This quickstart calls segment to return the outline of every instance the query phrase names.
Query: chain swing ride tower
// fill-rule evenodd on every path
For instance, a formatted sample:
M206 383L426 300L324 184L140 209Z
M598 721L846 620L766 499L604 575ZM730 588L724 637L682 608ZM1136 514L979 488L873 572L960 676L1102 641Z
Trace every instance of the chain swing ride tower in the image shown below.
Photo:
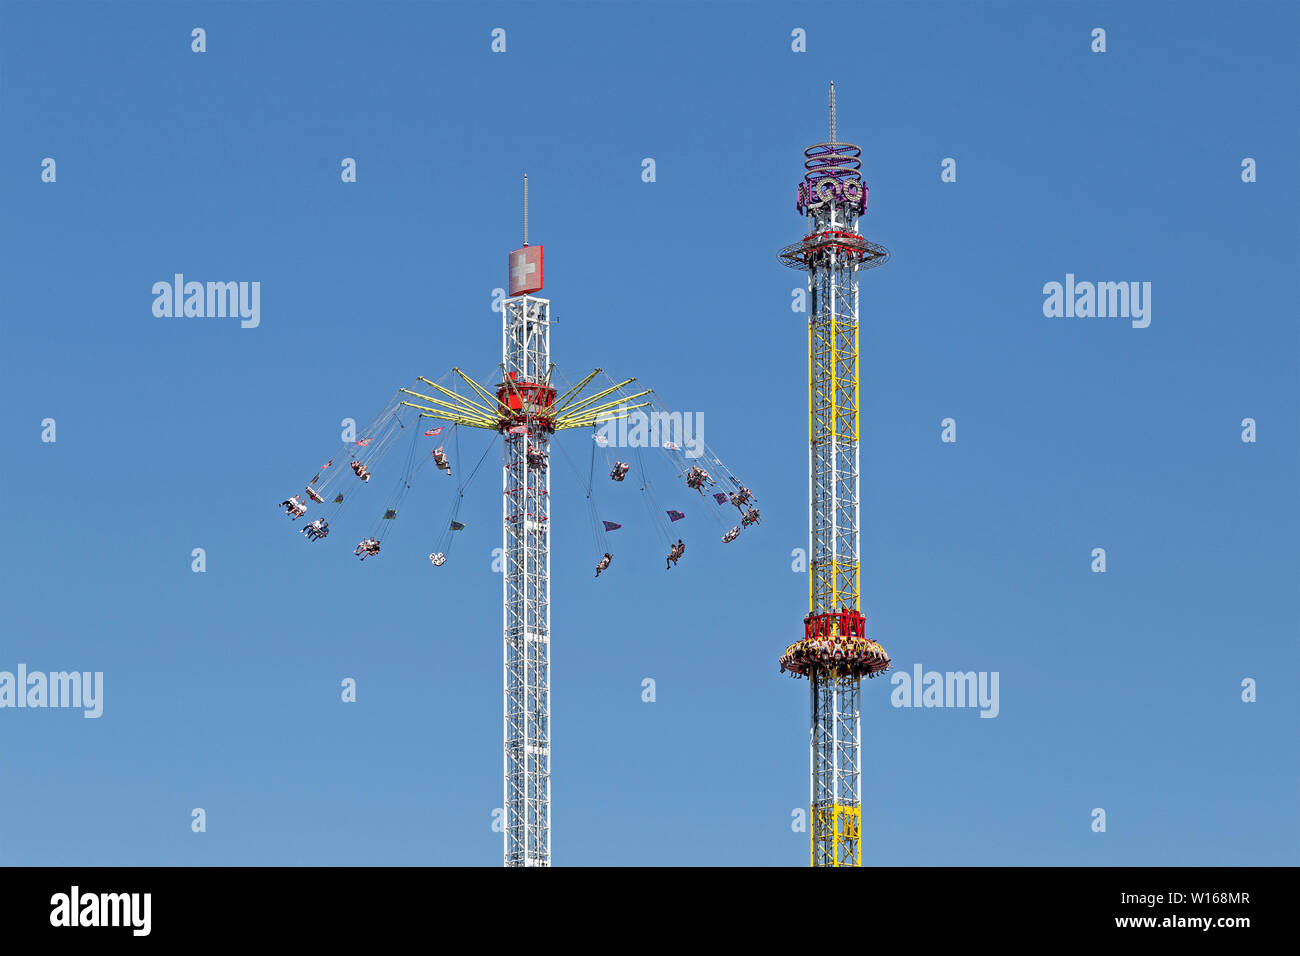
M543 288L543 246L528 243L528 182L524 176L523 247L508 254L509 296L502 304L502 379L494 391L478 383L458 368L452 370L473 391L470 397L421 378L438 396L401 389L421 401L401 403L420 410L421 416L499 432L504 440L503 483L504 800L504 860L506 867L551 865L550 579L550 440L556 430L589 427L650 404L628 404L651 392L621 393L633 378L584 396L582 391L602 370L596 369L561 393L552 383L554 368L549 351L550 300L533 295Z
M782 668L810 681L810 859L813 866L861 866L860 718L859 707L861 677L873 677L889 668L889 657L880 645L867 637L861 608L859 503L860 485L859 422L859 273L885 263L889 251L862 236L859 220L866 210L868 190L861 177L861 148L837 140L835 88L830 85L828 141L805 149L805 175L797 187L796 208L808 220L805 237L780 251L782 262L807 274L809 299L808 346L809 444L809 606L802 638L789 646L781 659Z
M550 861L550 562L549 467L530 467L530 454L536 462L549 463L549 439L554 427L546 412L554 407L555 391L550 385L549 300L521 293L503 303L503 382L498 391L498 405L509 415L504 424L503 517L505 864L509 866L547 866ZM537 246L535 262L529 250L527 220L527 180L525 176L523 248L510 256L510 290L541 288L542 248Z
M381 539L395 519L416 474L431 459L418 455L419 438L438 438L445 428L414 429L403 408L417 409L419 418L451 423L459 452L460 427L494 432L502 440L503 758L504 793L502 823L506 867L552 865L551 760L553 740L550 701L552 627L550 573L552 538L550 451L557 432L568 429L592 430L593 445L586 488L593 538L607 549L595 569L598 578L613 556L602 536L622 527L622 523L600 519L593 488L597 447L662 447L677 475L719 522L735 506L741 521L721 536L724 546L761 520L755 497L706 443L688 440L683 414L662 409L651 389L625 391L636 379L591 384L604 370L596 368L571 385L557 370L550 353L551 302L537 295L543 288L543 246L529 244L528 176L523 177L523 245L507 255L508 293L501 302L501 361L495 379L480 383L455 366L437 382L423 376L397 393L365 429L365 438L350 437L308 482L303 492L279 503L293 522L307 513L307 501L326 506L326 513L301 529L310 542L327 538L330 524L404 436L411 441L397 485L370 534L352 552L363 562L381 553ZM467 526L456 519L467 488L491 451L491 440L477 464L455 484L449 521L428 558L434 568L446 565L454 534ZM687 516L679 508L661 511L643 474L640 492L671 545L665 568L675 565L685 546L673 546L666 526ZM736 490L713 490L718 482L693 459L707 457ZM429 453L438 470L450 478L454 467L441 444ZM655 409L639 430L627 430L625 418L646 407ZM614 460L608 479L622 483L632 465ZM343 491L341 485L350 471L358 483ZM351 464L329 472L337 458Z

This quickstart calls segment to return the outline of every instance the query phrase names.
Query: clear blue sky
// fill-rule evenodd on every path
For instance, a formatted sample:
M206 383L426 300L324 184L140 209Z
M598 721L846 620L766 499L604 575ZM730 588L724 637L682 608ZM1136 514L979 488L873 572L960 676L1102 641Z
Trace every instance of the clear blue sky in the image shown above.
M500 864L503 843L490 818L501 802L501 582L489 565L500 538L496 468L472 487L455 559L436 573L425 560L450 493L430 469L415 490L430 514L364 566L351 557L354 523L322 545L307 545L274 507L337 448L341 418L369 416L403 383L459 365L486 376L500 358L499 318L489 308L519 234L519 174L531 175L533 242L545 243L555 359L571 379L595 365L652 384L671 406L705 413L707 439L763 498L765 524L730 547L711 539L665 575L658 541L630 525L614 570L596 582L584 500L564 467L556 471L553 573L554 863L559 864L806 864L808 838L789 823L808 798L807 685L778 676L777 656L799 631L807 594L790 552L806 543L805 317L789 307L798 278L774 258L804 227L792 204L804 146L824 138L826 82L838 81L840 136L863 145L871 205L863 226L894 258L862 281L863 587L869 626L901 669L998 671L1001 711L891 708L887 682L864 684L866 861L881 864L1293 864L1297 862L1297 210L1297 7L1293 4L1128 3L578 4L38 3L0 2L0 417L8 448L0 669L104 671L104 713L0 710L0 862L8 864ZM261 281L261 324L153 317L151 285L177 272L194 279ZM1152 323L1044 317L1042 286L1065 278L1152 282ZM341 158L357 159L358 183L340 183ZM340 703L339 681L358 680L358 703ZM942 418L957 419L958 443L940 443ZM489 52L492 28L507 29L507 53ZM190 52L191 28L207 29L207 53ZM1092 548L1107 549L1107 573L1090 573ZM1241 182L1242 157L1258 161L1258 183ZM190 832L191 808L207 810L207 833ZM807 29L808 53L790 51L793 28ZM57 183L40 182L42 158L57 160ZM958 182L940 182L943 158L957 159ZM1258 442L1240 441L1242 418L1258 421ZM1106 28L1108 53L1089 52L1096 26ZM1107 833L1090 831L1092 808L1107 810ZM1240 701L1242 679L1258 681L1258 702ZM641 702L642 678L657 680L657 702ZM57 443L40 442L45 417L57 420ZM207 573L190 571L194 547L206 549ZM641 182L644 157L656 159L657 183Z

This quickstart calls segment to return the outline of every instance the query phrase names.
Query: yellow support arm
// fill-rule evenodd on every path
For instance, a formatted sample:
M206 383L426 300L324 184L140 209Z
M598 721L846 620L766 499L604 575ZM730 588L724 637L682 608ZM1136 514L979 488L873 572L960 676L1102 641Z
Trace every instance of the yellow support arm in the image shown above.
M623 406L628 402L652 393L652 390L647 390L632 395L620 396L617 400L584 409L576 413L568 410L563 411L557 419L557 427L572 427L567 424L570 420L600 420L601 413ZM653 403L647 402L632 406L628 406L627 410L645 407ZM621 415L605 416L616 419L622 417Z
M590 427L611 419L605 418L601 419L596 417L588 418L583 417L575 420L566 419L561 423L557 423L557 429L564 429L580 427ZM649 407L652 403L647 402L634 405L628 406L627 410L629 411L640 408ZM613 416L616 419L621 416Z
M635 381L634 377L616 384L608 388L604 389L566 407L560 407L556 416L574 413L627 385ZM639 394L648 394L648 390Z
M421 394L408 389L402 388L400 392L413 396L440 408L475 417L481 416L486 418L490 415L475 403L455 403L445 402L439 399Z
M598 368L594 370L556 399L554 403L555 407L562 409L569 398L577 394L598 374L603 370Z
M496 422L485 419L475 418L452 412L429 408L413 403L404 401L400 404L420 410L422 418L433 418L471 427L490 429L495 430L497 426Z
M460 368L453 368L453 371L482 397L494 410L498 403L497 397L488 392L478 383L467 375Z
M490 415L495 415L494 408L487 407L480 405L467 397L429 380L421 376L419 380L427 384L439 392L456 401L476 408L483 413ZM491 405L495 406L494 399ZM413 392L408 392L411 394L418 394Z

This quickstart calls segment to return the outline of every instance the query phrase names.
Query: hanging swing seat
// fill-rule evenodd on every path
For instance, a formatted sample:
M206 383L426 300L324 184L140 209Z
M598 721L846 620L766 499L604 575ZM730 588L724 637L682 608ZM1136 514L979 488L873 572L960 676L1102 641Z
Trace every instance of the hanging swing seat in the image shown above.
M703 493L703 488L706 484L711 485L715 483L713 478L702 468L696 466L691 468L686 477L686 483L688 487Z

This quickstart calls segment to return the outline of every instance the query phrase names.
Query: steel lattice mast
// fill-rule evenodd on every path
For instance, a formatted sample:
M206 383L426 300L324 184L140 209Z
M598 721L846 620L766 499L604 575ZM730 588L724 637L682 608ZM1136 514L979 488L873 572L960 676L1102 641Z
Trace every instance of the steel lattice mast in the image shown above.
M620 393L634 378L584 396L582 392L601 370L597 368L561 394L552 383L554 367L549 358L550 300L532 295L543 287L543 247L528 244L528 184L524 176L523 247L509 253L509 297L503 301L501 381L493 392L458 369L452 369L473 394L464 395L421 377L438 395L401 389L421 402L402 402L421 411L421 416L499 432L503 437L504 832L505 866L549 866L551 861L550 590L551 527L549 465L550 437L559 429L590 427L650 404L634 402L650 392Z
M861 862L860 723L859 704L861 676L872 677L890 668L888 656L878 643L867 638L861 608L859 506L859 273L887 261L889 251L861 236L859 221L867 206L867 189L861 180L861 148L837 141L835 91L831 83L829 140L805 149L805 176L798 186L796 207L807 217L807 233L801 241L783 249L779 257L789 266L807 272L809 298L808 349L809 403L809 606L803 638L790 646L781 660L783 668L810 679L810 858L813 866L858 866Z
M553 402L554 392L549 385L549 300L523 295L506 301L503 318L503 357L506 381L515 382L522 397L534 400L521 403L525 410L523 432L504 441L503 508L505 860L507 866L544 866L550 863L550 560L549 467L530 465L530 456L548 464L550 429L536 418Z

